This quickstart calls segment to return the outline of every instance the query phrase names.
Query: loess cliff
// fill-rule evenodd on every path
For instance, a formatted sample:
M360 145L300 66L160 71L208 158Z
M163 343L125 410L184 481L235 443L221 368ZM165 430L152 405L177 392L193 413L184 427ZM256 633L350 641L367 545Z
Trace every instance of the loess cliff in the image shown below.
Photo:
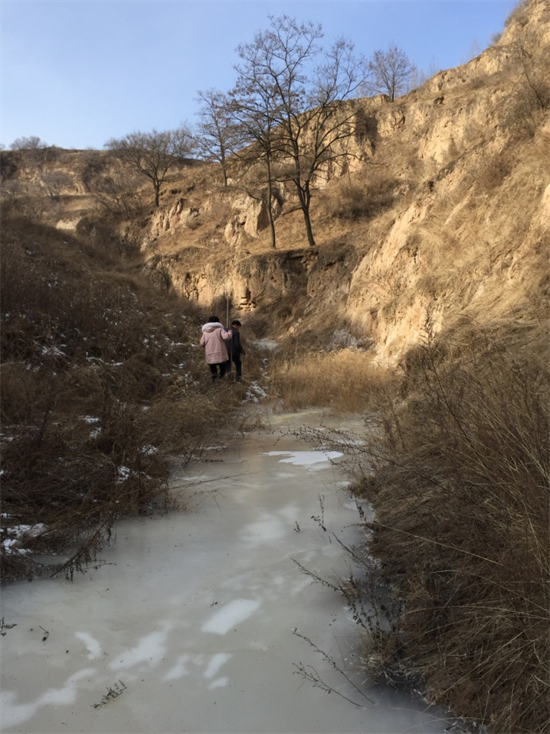
M465 318L486 322L536 313L544 317L548 283L548 249L550 221L548 83L550 32L548 2L535 0L513 13L499 41L466 65L439 73L418 89L392 103L382 97L354 101L356 127L346 166L318 181L318 193L312 204L317 247L308 247L292 191L287 189L276 211L277 251L269 250L266 213L258 201L239 191L216 189L210 171L196 171L184 194L166 192L161 210L152 215L139 243L151 267L167 270L175 290L207 306L228 296L239 314L249 315L264 335L280 338L318 334L326 342L330 329L341 328L372 345L381 363L396 363L429 332L438 333Z

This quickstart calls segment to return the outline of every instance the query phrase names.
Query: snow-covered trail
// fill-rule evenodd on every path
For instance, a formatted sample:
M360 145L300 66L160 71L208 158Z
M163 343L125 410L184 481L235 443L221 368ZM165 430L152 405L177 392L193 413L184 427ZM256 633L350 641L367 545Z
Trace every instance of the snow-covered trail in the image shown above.
M211 461L195 463L173 479L176 486L189 485L192 498L188 512L174 512L161 517L131 519L118 524L115 544L100 555L108 563L70 581L59 580L14 583L4 589L1 614L5 624L16 624L0 638L2 661L2 732L160 733L165 732L294 732L342 732L427 734L444 731L449 724L439 709L429 708L420 700L381 686L363 686L373 704L362 698L336 669L295 631L308 638L356 683L362 682L352 663L359 635L342 597L303 574L293 559L325 579L348 573L349 559L333 536L353 544L357 514L336 455L312 450L285 430L320 421L319 413L272 417L270 427L237 439L223 450L207 452ZM298 674L298 665L313 666L327 685L361 705L356 706L334 693L328 695ZM326 531L313 519L322 513Z

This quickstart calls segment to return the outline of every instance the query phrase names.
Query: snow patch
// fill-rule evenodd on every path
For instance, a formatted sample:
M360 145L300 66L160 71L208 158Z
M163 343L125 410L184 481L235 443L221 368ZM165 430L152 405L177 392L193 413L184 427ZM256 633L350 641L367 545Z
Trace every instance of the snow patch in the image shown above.
M253 615L260 606L260 602L255 600L237 599L224 606L211 617L202 627L202 631L222 635L226 634L237 625L245 621Z
M96 671L92 668L85 668L75 673L68 678L62 688L46 690L35 702L23 704L16 703L17 695L11 691L0 691L0 707L2 711L2 723L4 728L17 726L33 717L42 706L51 705L70 705L76 703L77 683L84 678L91 677Z
M287 463L299 466L312 468L315 470L322 467L317 465L329 463L334 459L344 456L342 452L335 451L272 451L264 454L270 456L284 456L288 458L278 459L282 463Z
M170 669L163 679L165 681L169 681L178 679L184 676L190 674L187 665L191 657L189 654L185 654L178 657L176 664Z
M132 667L140 663L146 663L154 667L160 663L166 652L166 645L169 628L166 624L164 630L160 631L156 631L146 636L133 648L122 653L117 661L113 661L110 665L111 670L119 670Z
M231 655L227 653L219 653L214 655L213 655L204 673L204 678L209 679L214 677L218 672L223 665L230 659Z
M93 637L89 634L85 632L76 632L75 635L76 638L81 640L85 645L88 651L88 659L96 659L101 656L102 648L100 642Z

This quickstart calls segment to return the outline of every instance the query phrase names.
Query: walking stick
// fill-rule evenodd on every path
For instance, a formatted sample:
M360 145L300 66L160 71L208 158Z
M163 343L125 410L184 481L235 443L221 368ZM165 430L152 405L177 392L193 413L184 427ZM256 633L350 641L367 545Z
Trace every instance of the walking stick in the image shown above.
M230 341L229 352L229 367L227 372L229 381L233 380L232 379L232 353L233 337ZM230 295L226 294L226 324L230 330L229 321L229 296Z

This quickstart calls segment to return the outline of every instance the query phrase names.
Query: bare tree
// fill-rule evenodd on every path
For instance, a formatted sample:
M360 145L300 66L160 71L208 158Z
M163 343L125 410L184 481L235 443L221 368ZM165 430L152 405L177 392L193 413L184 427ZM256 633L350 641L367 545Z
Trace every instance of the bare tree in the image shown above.
M10 148L13 150L32 150L32 151L40 149L47 147L47 143L43 141L37 136L30 136L28 137L22 137L18 138L11 143Z
M393 101L406 91L409 82L415 71L415 67L404 52L393 45L386 51L379 50L374 53L368 65L369 77L366 82L365 87L370 94L386 94Z
M192 154L194 147L192 135L187 127L183 125L175 131L159 132L153 129L150 133L138 132L131 133L120 139L110 139L104 146L133 167L141 174L150 180L154 188L155 206L159 206L160 191L169 171L174 167L181 164L182 160Z
M253 94L261 94L265 110L260 114L265 128L270 130L270 151L278 160L285 163L285 179L294 185L303 216L309 246L315 246L310 214L311 199L317 176L338 157L345 155L345 142L353 133L354 114L341 103L356 94L364 78L362 62L354 57L352 44L340 39L328 50L322 48L319 42L323 35L321 25L310 23L300 24L284 15L278 18L270 17L271 26L268 31L256 34L253 44L241 45L237 49L243 64L238 68L242 85L250 85ZM321 56L324 60L319 65L314 65Z
M237 137L235 126L231 113L232 105L229 95L214 89L198 92L198 101L202 103L199 113L198 133L195 137L198 156L204 159L217 162L221 165L224 187L228 185L229 160L235 150Z
M274 169L277 155L277 126L279 117L276 110L277 99L271 78L257 73L261 62L261 51L256 43L238 48L242 64L236 67L239 75L235 88L231 91L232 109L239 136L239 150L237 154L240 161L244 165L245 175L256 171L258 161L264 171L264 176L255 182L260 190L260 196L247 189L248 194L263 201L267 211L270 230L271 247L276 248L275 219L273 209L273 201L275 177Z

